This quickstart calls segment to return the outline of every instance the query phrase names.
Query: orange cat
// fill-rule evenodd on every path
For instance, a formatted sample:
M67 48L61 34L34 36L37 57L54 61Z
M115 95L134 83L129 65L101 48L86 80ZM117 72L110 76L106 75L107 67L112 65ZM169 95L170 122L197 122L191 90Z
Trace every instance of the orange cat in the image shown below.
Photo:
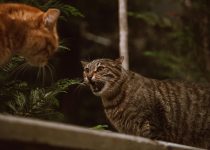
M2 65L9 61L10 58L15 54L19 55L24 57L29 64L33 66L44 66L47 64L48 60L56 51L58 47L58 43L59 38L58 38L56 26L58 18L61 12L57 9L49 9L45 12L44 12L37 8L23 4L8 3L0 4L0 65Z

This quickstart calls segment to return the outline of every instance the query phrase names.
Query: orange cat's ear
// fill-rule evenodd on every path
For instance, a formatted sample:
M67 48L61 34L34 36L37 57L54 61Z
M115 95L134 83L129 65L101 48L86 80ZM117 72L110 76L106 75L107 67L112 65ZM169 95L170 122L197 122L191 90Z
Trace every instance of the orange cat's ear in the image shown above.
M47 28L51 28L54 27L57 21L59 16L60 16L60 10L58 9L48 9L46 13L45 11L43 18L44 24Z
M124 58L124 56L119 57L121 58L115 59L115 62L121 65L122 65Z
M83 61L81 61L82 66L84 67L90 62Z

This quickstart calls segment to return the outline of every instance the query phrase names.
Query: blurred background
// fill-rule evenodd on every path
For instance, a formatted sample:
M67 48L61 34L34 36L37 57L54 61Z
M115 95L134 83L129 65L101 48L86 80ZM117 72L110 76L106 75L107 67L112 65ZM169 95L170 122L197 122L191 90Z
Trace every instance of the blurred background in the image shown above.
M208 83L210 79L209 73L210 69L210 1L205 0L131 0L127 2L128 8L128 29L129 33L128 38L129 61L130 69L147 77L159 79L178 79L196 82ZM114 59L119 57L119 33L118 10L118 0L111 1L99 0L90 1L84 0L63 0L55 1L51 0L50 4L48 0L39 1L25 0L20 1L11 1L14 2L26 3L45 9L41 6L58 7L62 12L62 16L58 23L58 31L63 45L69 49L58 52L55 57L51 60L51 64L54 68L53 75L54 82L64 79L68 79L77 81L82 79L82 67L80 61L83 60L89 61L99 58L112 58ZM44 119L63 122L82 126L91 127L99 125L108 125L108 129L114 130L105 116L100 98L94 96L89 89L78 84L72 84L66 89L66 93L61 93L55 96L58 101L56 109L61 115L61 119L57 119L45 117ZM41 85L33 79L34 72L30 70L19 74L17 78L9 79L29 83L35 87L45 89L53 84L52 81L47 81ZM24 114L28 111L26 109L21 113L16 113L7 108L0 108L2 113L8 113L29 117ZM66 15L65 8L60 6L71 6L70 15ZM48 71L46 80L50 78ZM35 116L29 115L30 118Z

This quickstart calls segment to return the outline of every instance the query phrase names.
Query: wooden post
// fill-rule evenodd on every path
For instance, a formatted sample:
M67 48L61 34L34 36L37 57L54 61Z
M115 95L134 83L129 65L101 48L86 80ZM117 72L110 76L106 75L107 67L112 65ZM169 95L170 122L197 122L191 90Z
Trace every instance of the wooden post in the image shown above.
M124 56L123 67L128 70L129 68L129 63L128 46L128 31L127 14L127 0L120 0L118 1L119 5L119 34L120 38L119 45L120 56Z

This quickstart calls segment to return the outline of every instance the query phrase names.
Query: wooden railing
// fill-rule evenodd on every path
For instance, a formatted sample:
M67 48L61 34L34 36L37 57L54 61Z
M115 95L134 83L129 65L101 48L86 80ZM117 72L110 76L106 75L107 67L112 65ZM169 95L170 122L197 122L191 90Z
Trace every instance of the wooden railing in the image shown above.
M190 150L195 150L199 148L197 148L176 144L159 141L155 141L145 138L116 133L91 129L80 127L64 124L44 121L11 116L7 115L0 115L0 149L3 150L2 147L7 148L11 148L13 143L18 146L24 148L24 146L30 147L37 146L41 149L42 147L46 147L43 149L57 149L55 150L65 149L70 150L75 149L80 150L84 149L91 150Z

